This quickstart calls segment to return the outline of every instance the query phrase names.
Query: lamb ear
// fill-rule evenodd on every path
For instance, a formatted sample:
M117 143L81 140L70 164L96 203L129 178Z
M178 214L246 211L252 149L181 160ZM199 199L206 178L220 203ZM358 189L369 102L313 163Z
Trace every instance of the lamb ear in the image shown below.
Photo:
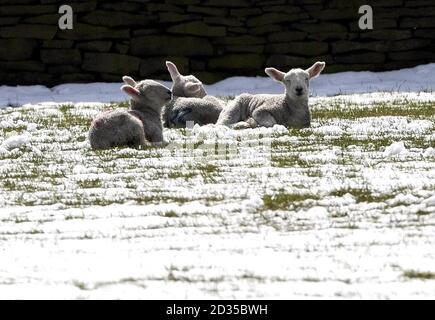
M310 78L311 79L315 78L320 75L320 74L323 70L325 67L325 62L320 62L318 61L312 66L306 70L309 74Z
M279 82L282 82L284 78L285 74L285 73L274 68L266 68L265 71L266 74L273 79Z
M166 61L166 65L171 77L173 81L176 81L181 75L178 70L175 64L169 61Z
M136 89L129 85L125 85L121 87L121 90L128 95L133 99L137 101L141 100L140 99L140 92Z
M192 94L198 93L200 91L202 84L203 83L199 83L189 82L185 84L185 87L188 92Z
M122 79L124 83L133 87L135 87L137 83L136 82L134 79L128 76L123 76Z

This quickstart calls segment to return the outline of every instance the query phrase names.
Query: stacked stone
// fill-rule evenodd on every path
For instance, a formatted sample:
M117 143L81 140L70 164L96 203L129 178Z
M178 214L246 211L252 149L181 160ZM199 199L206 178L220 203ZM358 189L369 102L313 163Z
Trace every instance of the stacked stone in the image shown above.
M120 81L120 76L128 74L137 78L168 78L163 61L170 59L176 63L182 73L193 73L208 84L233 75L264 76L263 67L271 66L287 69L297 66L307 66L320 59L328 63L327 72L355 70L391 70L435 61L435 3L431 0L378 0L370 2L358 0L132 0L127 1L111 0L78 0L64 2L71 5L74 11L74 30L62 30L58 29L59 0L0 0L0 84L42 84L51 85L68 82ZM359 5L371 4L374 11L374 30L360 30L358 26L360 15L358 11Z

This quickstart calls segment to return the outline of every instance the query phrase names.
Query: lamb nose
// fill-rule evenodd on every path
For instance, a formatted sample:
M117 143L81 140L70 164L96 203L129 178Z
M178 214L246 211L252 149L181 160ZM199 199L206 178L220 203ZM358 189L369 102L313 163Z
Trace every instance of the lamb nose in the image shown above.
M296 89L295 89L297 93L301 93L303 90L303 88L301 87L296 87Z

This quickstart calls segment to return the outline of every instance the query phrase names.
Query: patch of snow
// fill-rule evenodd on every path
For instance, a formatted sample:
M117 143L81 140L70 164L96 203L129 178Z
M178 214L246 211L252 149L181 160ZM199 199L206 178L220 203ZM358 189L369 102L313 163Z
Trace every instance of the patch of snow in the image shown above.
M319 206L315 206L317 207L313 207L307 210L306 213L308 215L312 218L317 218L324 219L328 217L328 211L326 208Z
M0 183L0 236L5 240L0 247L0 274L7 275L0 287L0 297L23 299L27 297L98 298L193 298L240 299L259 298L426 298L435 296L435 288L430 281L409 281L403 277L403 270L434 270L435 198L434 194L435 162L421 156L433 154L433 149L413 148L402 161L381 161L384 150L369 145L380 137L389 141L409 141L417 135L429 146L434 140L433 119L419 120L402 117L376 117L343 119L339 117L313 122L314 126L293 137L283 126L238 131L213 125L184 130L164 129L165 137L178 146L172 150L166 149L137 150L123 149L97 154L89 151L85 138L88 129L78 125L71 128L42 126L30 136L31 144L25 148L34 152L21 157L22 149L9 150L0 143L0 154L7 154L8 160L0 156L0 177L5 177L11 185ZM376 93L328 98L318 97L311 100L316 108L349 108L372 107L369 101L385 101L394 108L399 108L396 102L416 99L420 101L435 100L435 93ZM2 120L8 128L28 128L47 117L56 122L64 117L56 102L43 105L26 105L19 109L0 110ZM217 139L241 152L226 159L197 157L198 149L181 149L184 142L214 146ZM303 196L282 210L265 210L262 196L280 194ZM101 103L87 104L79 103L67 112L89 119L103 107ZM321 137L340 134L340 129L357 143L344 147ZM39 176L22 174L38 151L44 152L44 162L37 163ZM58 88L63 95L77 95L86 87ZM110 88L94 86L86 93L85 99ZM59 94L49 90L46 99ZM298 159L314 162L303 166ZM247 141L255 146L240 145Z
M408 205L417 203L419 200L420 199L411 194L405 194L401 193L397 195L394 198L387 201L387 204L391 206L394 205L403 204Z
M264 203L262 198L258 195L252 195L250 198L242 201L242 205L243 209L242 210L246 213L253 212L257 209L261 207Z
M334 148L330 150L324 150L320 152L314 152L311 154L305 154L300 156L300 159L308 162L323 163L334 163L338 160L341 153L341 152L338 148Z
M385 72L345 72L333 74L322 74L311 83L311 89L313 97L374 93L376 98L383 98L377 93L382 91L384 96L394 92L410 93L413 98L435 101L435 94L431 91L435 91L435 63L410 68ZM119 90L121 83L62 84L50 89L43 86L0 86L0 107L4 108L10 103L21 105L43 103L105 103L126 101L127 97ZM283 86L268 77L232 77L211 85L205 86L208 94L218 96L234 96L246 92L255 94L260 93L279 94L283 93ZM367 98L371 96L355 96L351 98L368 104ZM166 86L170 86L171 82L158 81Z
M313 131L316 133L321 134L327 136L331 135L334 136L339 136L343 134L344 132L344 130L338 126L334 125L329 125L331 126L324 126L317 128L316 127Z
M405 128L404 129L409 132L413 132L416 134L421 134L429 130L432 130L434 126L434 124L432 121L428 120L413 120L406 124Z
M42 154L43 154L41 150L34 146L31 146L31 150L34 154L38 156L42 156Z
M427 206L435 206L435 195L432 196L422 201L422 203L426 205Z
M9 152L6 148L1 145L0 146L0 156L7 156Z
M26 133L24 134L10 137L3 141L2 146L7 149L10 150L23 147L22 146L30 145L30 137L28 133Z
M7 120L9 121L2 121L1 125L0 123L0 128L9 129L16 129L25 127L28 132L33 132L37 130L37 124L33 123L26 122L21 120L15 121Z
M284 134L288 133L288 128L284 127L286 126L275 124L272 128L273 132L276 133L280 134Z
M399 141L401 142L395 142L393 143L385 149L384 154L384 156L388 157L405 153L407 152L406 148L403 141Z
M13 127L13 122L10 120L4 120L0 122L0 128L5 129L12 127Z
M435 157L435 149L431 147L430 147L426 149L423 155L426 158L431 157Z
M36 131L37 129L37 124L33 123L27 123L27 131L32 132Z

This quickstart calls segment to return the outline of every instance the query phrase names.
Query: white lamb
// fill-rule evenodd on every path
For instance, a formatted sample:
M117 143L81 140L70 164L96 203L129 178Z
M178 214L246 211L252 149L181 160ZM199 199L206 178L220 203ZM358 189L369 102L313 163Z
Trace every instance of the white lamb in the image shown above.
M267 127L271 127L277 124L285 126L289 128L302 128L310 126L311 116L308 104L309 81L319 75L325 67L325 62L317 62L307 70L297 69L293 69L286 73L280 71L274 68L266 68L265 73L285 86L285 94L279 95L274 95L258 94L260 95L243 94L235 98L222 112L216 124L229 126L235 129L254 128L260 126Z
M203 85L201 81L192 75L182 75L178 70L175 64L169 61L166 61L166 65L169 73L173 82L172 89L173 95L179 97L189 97L204 98L207 94Z
M175 64L167 60L166 64L173 83L172 90L173 94L173 98L169 103L164 106L162 114L162 120L165 127L185 127L186 122L190 121L200 125L211 124L215 124L225 104L224 102L212 96L208 96L203 85L195 76L191 75L184 76L180 74Z
M164 104L170 101L171 97L171 90L155 81L151 80L145 80L137 83L130 77L124 76L123 80L126 84L120 89L131 97L131 110L118 109L105 112L100 115L92 122L89 134L89 141L93 149L106 149L114 147L133 147L135 148L149 146L164 146L166 143L163 138L163 130L161 120L161 111Z

